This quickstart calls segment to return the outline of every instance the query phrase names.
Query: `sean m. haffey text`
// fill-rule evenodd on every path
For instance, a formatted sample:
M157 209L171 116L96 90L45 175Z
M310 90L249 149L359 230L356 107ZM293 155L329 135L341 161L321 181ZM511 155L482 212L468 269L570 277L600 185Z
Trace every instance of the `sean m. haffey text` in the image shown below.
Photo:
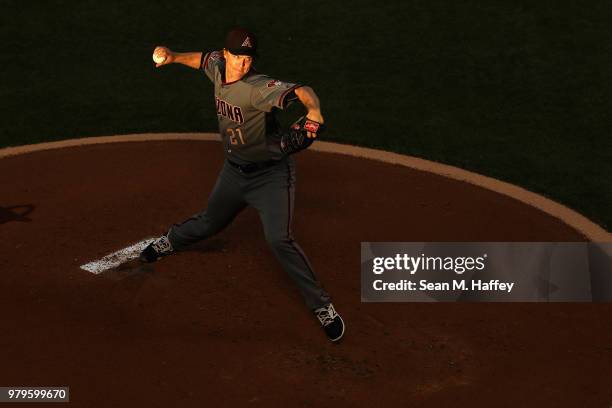
M487 254L477 257L452 257L426 256L422 254L416 257L410 256L406 254L397 254L393 257L377 257L373 258L373 266L372 270L374 274L381 274L386 271L395 270L403 270L409 272L412 276L419 271L452 271L460 275L467 271L475 270L480 271L485 268L485 262Z

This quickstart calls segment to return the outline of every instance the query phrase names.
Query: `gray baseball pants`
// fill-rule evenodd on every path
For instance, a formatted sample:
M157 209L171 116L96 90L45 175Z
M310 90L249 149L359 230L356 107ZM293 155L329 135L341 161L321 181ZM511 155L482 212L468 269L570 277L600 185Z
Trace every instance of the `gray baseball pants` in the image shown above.
M263 225L265 238L279 262L294 282L305 300L307 306L312 310L330 304L330 297L320 285L307 258L298 244L294 241L291 230L291 224L294 207L295 187L295 164L292 158L288 157L271 167L246 174L231 165L226 160L209 198L207 209L181 223L171 226L168 237L174 249L179 251L196 242L210 237L222 231L248 205L254 207L258 212Z

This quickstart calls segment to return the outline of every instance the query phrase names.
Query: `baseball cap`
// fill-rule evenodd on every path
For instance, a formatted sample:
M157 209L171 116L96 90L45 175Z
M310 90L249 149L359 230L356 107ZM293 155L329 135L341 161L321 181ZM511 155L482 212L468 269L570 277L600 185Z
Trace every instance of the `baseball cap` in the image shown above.
M231 30L227 35L225 43L225 48L233 54L236 55L243 55L256 56L257 42L256 36L252 32L240 27L238 27Z

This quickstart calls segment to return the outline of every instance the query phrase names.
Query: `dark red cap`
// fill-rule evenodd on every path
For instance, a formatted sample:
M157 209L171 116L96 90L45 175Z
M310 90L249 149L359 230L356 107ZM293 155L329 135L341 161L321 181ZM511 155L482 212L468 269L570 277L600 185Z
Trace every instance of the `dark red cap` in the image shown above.
M225 48L233 54L236 55L243 55L256 56L257 40L254 34L243 28L238 27L230 31L227 35L225 43Z

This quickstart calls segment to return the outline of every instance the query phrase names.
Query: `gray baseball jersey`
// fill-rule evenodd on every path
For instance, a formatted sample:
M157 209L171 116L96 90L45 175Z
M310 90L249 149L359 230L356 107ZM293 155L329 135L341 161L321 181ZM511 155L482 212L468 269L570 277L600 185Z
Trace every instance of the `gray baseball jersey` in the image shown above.
M277 80L252 70L239 80L230 83L224 81L225 63L222 51L213 51L203 54L201 68L214 84L215 101L219 124L219 131L222 138L226 157L232 161L240 164L265 161L273 159L280 160L282 155L273 139L274 134L280 129L274 113L275 109L282 109L291 102L297 99L293 91L302 85Z

